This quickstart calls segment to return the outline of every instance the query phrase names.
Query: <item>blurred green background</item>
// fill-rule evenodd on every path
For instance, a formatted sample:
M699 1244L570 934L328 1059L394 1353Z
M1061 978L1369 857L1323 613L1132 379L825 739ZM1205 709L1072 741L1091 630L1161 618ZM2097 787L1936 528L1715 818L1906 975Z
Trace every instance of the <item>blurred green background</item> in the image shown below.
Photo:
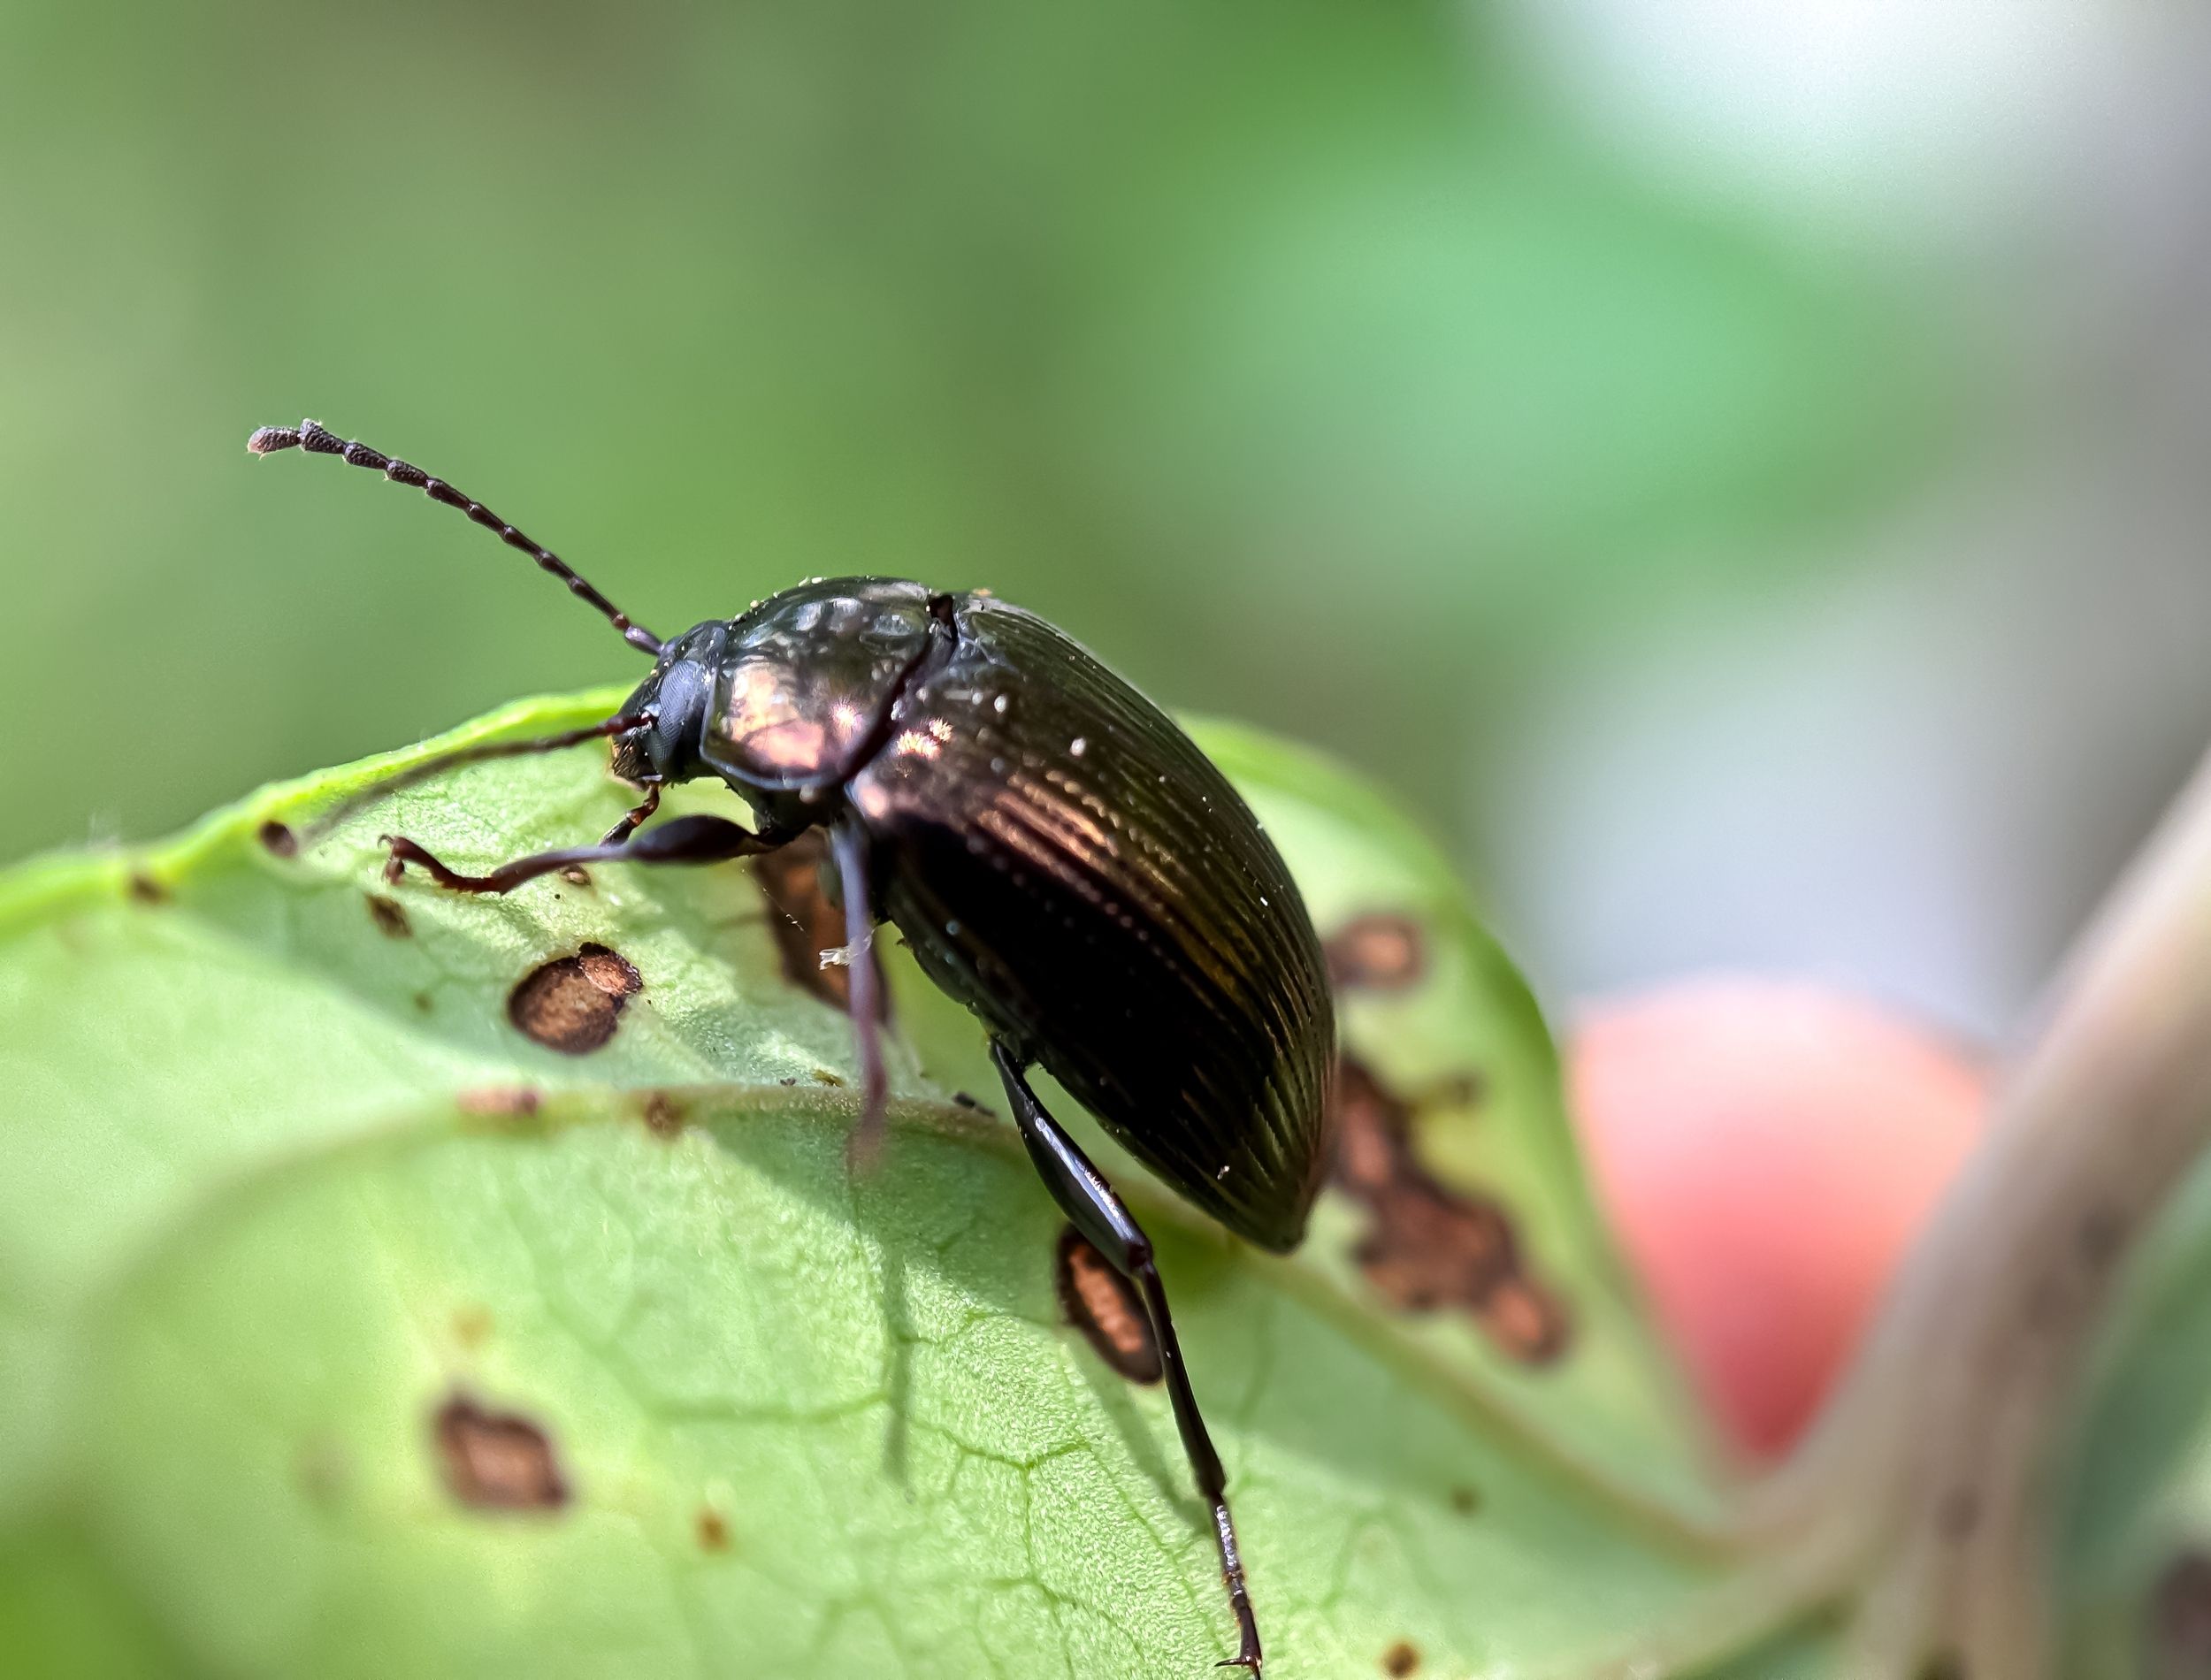
M1488 880L1540 976L1566 992L1710 960L1832 966L1970 1024L2005 1019L2097 879L2141 829L2211 714L2173 624L2204 604L2187 542L2130 545L2108 520L2031 521L2050 565L2003 544L2024 487L2127 497L2098 475L2165 380L2143 296L2188 320L2187 169L2131 223L2085 240L2080 212L2193 144L2121 70L2169 75L2174 43L2114 9L2057 30L2050 6L1931 33L1912 7L1808 4L1796 21L1746 23L1721 4L1288 3L1053 8L975 0L924 7L843 0L802 5L0 5L0 854L164 830L261 781L399 744L521 692L616 678L639 664L593 616L451 513L330 463L244 456L249 430L309 415L449 477L554 547L663 634L815 572L877 570L993 590L1047 613L1170 706L1232 714L1334 748L1403 789ZM2092 729L2045 727L2082 711L2039 639L2078 628L2082 569L2147 554L2140 610L2080 683L2137 696ZM2020 832L2076 808L2103 813L2038 851ZM2170 531L2190 538L2186 451L2172 451ZM2107 158L2093 114L2110 111L2146 141ZM2137 222L2171 248L2100 269Z

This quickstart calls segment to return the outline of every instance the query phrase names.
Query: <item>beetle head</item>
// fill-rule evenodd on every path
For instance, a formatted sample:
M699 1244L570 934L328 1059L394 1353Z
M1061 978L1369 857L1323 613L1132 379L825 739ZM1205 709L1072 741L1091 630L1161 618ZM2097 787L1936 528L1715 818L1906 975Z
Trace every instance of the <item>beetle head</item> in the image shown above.
M653 722L618 737L614 743L614 774L633 783L686 781L715 772L699 756L715 675L731 627L723 621L709 621L666 643L658 656L654 669L620 709L624 716L649 716Z

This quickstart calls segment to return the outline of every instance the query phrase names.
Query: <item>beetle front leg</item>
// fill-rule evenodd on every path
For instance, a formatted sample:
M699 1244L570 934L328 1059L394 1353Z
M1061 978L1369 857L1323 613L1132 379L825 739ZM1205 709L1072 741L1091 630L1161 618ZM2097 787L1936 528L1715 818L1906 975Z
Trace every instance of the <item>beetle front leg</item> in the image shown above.
M623 843L554 850L519 859L481 876L455 872L420 844L402 836L382 836L390 854L384 871L386 881L397 882L409 864L422 867L440 886L451 890L484 894L505 894L532 879L580 865L602 862L630 862L649 864L700 864L721 861L771 851L794 837L794 833L774 830L753 831L725 819L705 815L678 817Z
M601 846L615 846L624 842L656 813L662 797L662 785L657 780L645 783L644 797L638 805L628 811L601 839Z
M1162 1369L1181 1438L1201 1495L1211 1506L1222 1575L1239 1630L1240 1653L1219 1665L1261 1673L1261 1646L1226 1493L1226 1475L1205 1428L1182 1361L1166 1295L1148 1239L1107 1181L1045 1109L1025 1079L1026 1060L1004 1041L993 1038L991 1050L1028 1152L1057 1203L1080 1233L1139 1291L1159 1348Z

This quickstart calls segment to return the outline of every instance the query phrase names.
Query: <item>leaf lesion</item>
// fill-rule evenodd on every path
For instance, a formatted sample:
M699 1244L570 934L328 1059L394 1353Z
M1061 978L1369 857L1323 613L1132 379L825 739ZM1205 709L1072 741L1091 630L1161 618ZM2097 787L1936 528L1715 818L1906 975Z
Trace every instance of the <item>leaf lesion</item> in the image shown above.
M883 1178L847 1179L833 1141L859 1111L856 1091L813 1084L808 1069L843 1065L848 1024L781 974L756 887L744 874L631 882L606 871L587 897L536 887L497 909L405 889L409 938L387 936L361 905L379 858L346 829L324 850L277 855L264 839L379 773L367 768L262 795L152 858L187 889L157 916L134 912L138 940L206 916L220 941L366 1043L417 1091L310 1138L315 1111L354 1098L318 1084L312 1054L300 1057L291 1141L189 1182L133 1230L127 1287L149 1302L201 1256L323 1174L372 1178L448 1149L465 1164L358 1252L325 1253L295 1233L298 1266L394 1266L392 1310L417 1337L405 1362L429 1408L458 1379L480 1383L479 1405L529 1413L562 1380L584 1392L554 1424L573 1508L599 1508L601 1452L640 1469L621 1510L685 1584L789 1557L787 1591L814 1537L736 1501L699 1469L704 1439L731 1463L785 1438L807 1441L804 1505L838 1500L855 1546L913 1546L951 1591L1034 1594L1052 1621L1014 1671L1096 1661L1198 1670L1221 1631L1207 1542L1158 1398L1109 1380L1052 1316L1046 1265L1056 1223L1011 1130L905 1068L891 1110L899 1141ZM1232 1476L1266 1514L1246 1539L1261 1600L1326 1629L1371 1614L1353 1548L1378 1523L1417 1593L1461 1596L1459 1544L1556 1546L1557 1531L1602 1538L1614 1569L1646 1571L1645 1595L1689 1592L1718 1566L1603 1471L1556 1449L1546 1419L1502 1405L1480 1372L1435 1358L1327 1267L1265 1258L1224 1239L1159 1184L1131 1173L1121 1187L1174 1265L1211 1281L1190 1299L1193 1371L1214 1407ZM409 795L396 819L439 844L489 844L488 805L524 849L614 798L583 760L536 768L507 801L491 774ZM509 989L534 965L583 956L586 941L632 964L641 983L603 1050L578 1059L549 1056L507 1015ZM727 1384L712 1358L663 1370L654 1349L777 1346L845 1356L880 1338L922 1351L906 1396L873 1363L821 1396ZM552 1220L613 1221L665 1269L645 1281L571 1275L597 1261ZM969 1018L906 1006L900 1037L930 1067L974 1071ZM424 1232L476 1217L485 1241L520 1247L503 1294L463 1242L424 1259ZM1465 966L1453 921L1422 899L1421 967L1400 1001ZM1526 1022L1441 1025L1416 1009L1385 1030L1461 1035L1427 1058L1460 1063ZM952 1461L899 1497L877 1449L902 1409L922 1462ZM954 1508L1008 1546L986 1569L928 1549ZM899 1323L878 1262L891 1242L932 1292L924 1320ZM518 708L381 767L503 729L542 730L593 699ZM1335 838L1368 880L1426 879L1343 823ZM1549 1124L1512 1081L1542 1056L1522 1045L1488 1125ZM500 1329L491 1348L460 1345L447 1323L456 1298L492 1303ZM1030 1400L1014 1379L1040 1383L1055 1412L1030 1434L1004 1411ZM1480 1478L1493 1501L1471 1524L1435 1489ZM532 1103L470 1113L467 1093L526 1091ZM915 1573L852 1604L891 1616ZM1322 1528L1305 1553L1266 1536L1289 1523ZM742 1174L755 1226L718 1203ZM1403 978L1403 950L1366 954L1383 979ZM1483 1602L1509 1652L1515 1605ZM1343 1645L1370 1662L1385 1644L1380 1626ZM109 869L98 890L119 916L125 877ZM711 1655L710 1623L692 1615L692 1645ZM1334 1581L1313 1578L1342 1528ZM1486 1012L1494 1001L1461 989L1451 1004ZM1366 1417L1345 1395L1389 1393ZM652 1117L679 1114L677 1147ZM1518 1523L1540 1501L1553 1525ZM1077 1485L1098 1510L1062 1508Z

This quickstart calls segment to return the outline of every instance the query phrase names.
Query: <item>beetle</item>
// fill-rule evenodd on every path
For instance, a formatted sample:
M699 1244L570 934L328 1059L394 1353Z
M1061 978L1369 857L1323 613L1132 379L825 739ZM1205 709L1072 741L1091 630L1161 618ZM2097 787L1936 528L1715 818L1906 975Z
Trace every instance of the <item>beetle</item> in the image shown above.
M403 774L411 782L469 761L610 741L613 771L643 797L597 844L539 852L472 875L403 836L386 836L389 880L415 866L446 890L496 894L585 863L700 864L766 853L813 828L825 828L846 923L853 1026L864 1098L847 1154L863 1166L879 1148L887 1095L871 935L879 916L899 930L927 977L980 1018L1020 1135L1047 1189L1074 1227L1136 1288L1155 1337L1179 1434L1212 1521L1239 1648L1223 1665L1259 1672L1263 1654L1220 1466L1197 1406L1151 1243L1116 1192L1036 1095L1028 1071L1040 1065L1117 1140L1179 1194L1236 1234L1277 1253L1299 1242L1327 1161L1336 1033L1320 943L1281 856L1228 779L1162 711L1049 622L984 593L950 594L888 577L815 578L664 642L631 620L558 557L446 481L309 422L255 431L248 450L332 454L458 508L553 574L655 664L614 717L562 735L461 749ZM699 813L647 827L667 784L717 777L751 806L752 824Z

